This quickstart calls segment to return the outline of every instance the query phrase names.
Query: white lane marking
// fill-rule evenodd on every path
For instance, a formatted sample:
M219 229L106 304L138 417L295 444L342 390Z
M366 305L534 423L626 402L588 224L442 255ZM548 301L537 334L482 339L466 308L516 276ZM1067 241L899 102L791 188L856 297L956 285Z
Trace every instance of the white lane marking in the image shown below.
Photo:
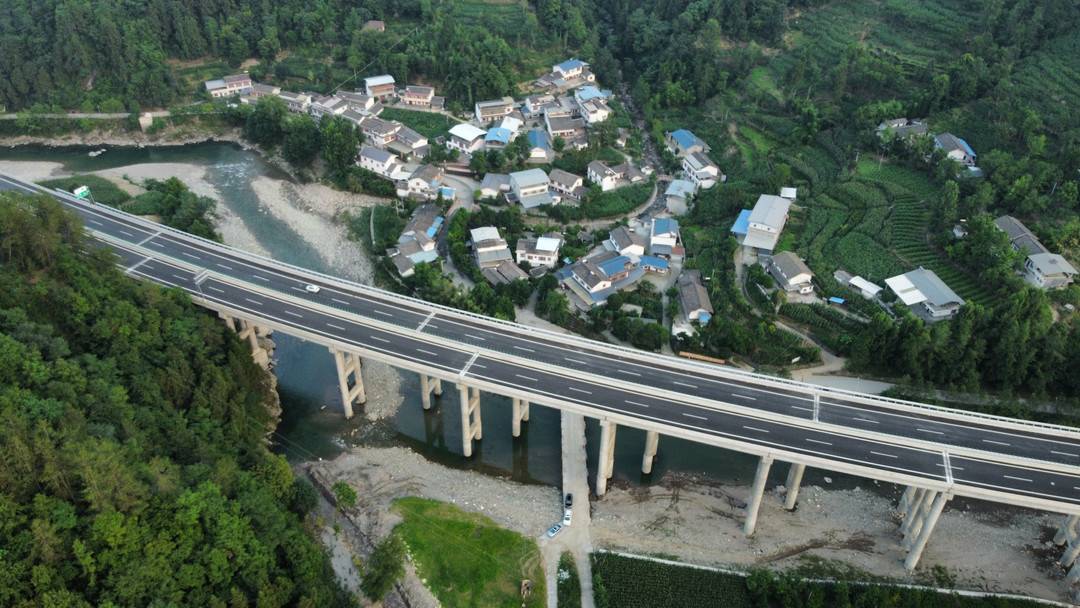
M592 392L587 390L571 386L566 387L570 390L581 393L586 394L592 394Z
M326 323L327 326L338 330L345 331L346 329L347 328L327 322Z
M473 363L473 367L482 368L480 369L485 369L488 367L485 365L477 363Z
M374 313L389 317L395 316L391 313L386 312L375 308Z
M470 369L475 363L480 354L478 350L472 354L470 358L467 362L462 368L459 373L459 377L464 377L468 373ZM483 367L481 364L479 367Z
M124 235L133 238L136 236L134 234L125 230L122 230L118 229L118 232Z
M707 420L707 418L706 417L688 413L684 412L681 414L686 417L698 419L703 420Z
M573 363L580 365L589 365L587 362L567 357L564 357L564 360L568 362Z
M467 333L463 335L467 336L466 337L480 341L485 341L486 339L482 337Z
M260 306L264 305L264 303L250 298L245 297L244 299L249 302Z
M97 226L103 226L103 223L99 221L92 219L87 219L87 222Z
M199 260L201 261L200 257L190 253L186 251L183 251L182 254L193 259Z
M153 241L148 244L156 246L160 248L165 248L165 245L161 243L156 241Z
M520 374L515 374L516 377L524 379L530 381L535 382L539 381L535 378L531 377Z
M814 408L801 406L791 405L791 408L805 411L812 412L814 411Z
M513 348L516 349L528 352L535 352L534 350L530 348L524 347L518 345L514 345Z
M424 349L416 348L415 350L422 353L435 357L439 356L438 354Z
M377 336L372 335L371 337L370 335L370 339L389 344L390 340Z
M632 371L620 369L617 372L622 373L627 375L638 376L638 378L641 374Z
M306 290L296 286L290 286L290 290L291 289L298 292L305 293L306 293Z
M865 418L857 417L854 419L863 422L874 424L879 424L879 422L874 420L869 419Z
M152 239L160 235L162 231L159 231L147 237L138 243L137 244L141 246L145 244ZM150 243L153 244L155 243Z
M173 273L172 274L173 277L182 281L187 281L188 279L189 278Z
M895 454L891 454L879 452L871 450L870 453L871 454L884 457L893 458L895 459L899 457Z
M965 468L954 465L951 465L951 462L949 468L952 470L959 471L963 471L964 469ZM943 467L946 466L942 463L934 463L939 467Z
M303 318L303 315L300 314L290 310L283 310L284 313L299 318Z
M649 405L644 403L634 401L626 399L624 402L631 405L634 405L647 408L649 407Z
M1006 446L1010 446L1010 444L1009 443L992 440L986 439L982 439L983 442L997 445Z
M269 278L256 274L252 274L253 277L257 279L261 280L265 282L269 282L270 280Z
M1003 475L1003 478L1012 480L1025 482L1029 483L1033 483L1032 479L1008 475Z
M431 319L435 316L436 312L431 312L423 319L416 329L416 331L421 332L429 323ZM435 325L430 326L434 329L438 329Z
M698 388L697 386L692 384L681 382L682 381L673 380L672 383L678 385L684 386L686 387L695 389Z
M755 400L758 398L752 396L734 393L733 392L731 396L749 400Z
M143 259L131 266L127 268L126 272L131 272L138 268L142 265L150 261L152 259L149 257L144 257Z
M226 292L225 291L216 287L212 286L207 286L208 289L216 292L224 294Z
M946 433L939 431L930 429L926 429L918 427L917 426L916 430L922 432L939 435L943 435Z
M809 442L823 445L832 446L832 443L815 439L811 438L806 438L805 441Z
M233 268L227 265L219 263L215 263L215 265L221 268L223 268L227 270L234 270Z
M1068 456L1076 458L1080 458L1080 454L1070 453L1053 450L1051 450L1051 453L1064 456Z
M349 305L351 303L335 298L331 298L332 301L339 304L345 305Z
M744 425L743 424L743 428L749 430L764 433L769 433L770 431L761 428Z

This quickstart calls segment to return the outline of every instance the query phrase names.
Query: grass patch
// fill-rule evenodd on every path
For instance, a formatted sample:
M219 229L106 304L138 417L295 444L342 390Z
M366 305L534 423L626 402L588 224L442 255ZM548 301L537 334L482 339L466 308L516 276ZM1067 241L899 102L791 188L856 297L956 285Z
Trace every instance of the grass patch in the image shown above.
M461 122L443 114L396 108L386 108L379 114L381 119L397 121L431 139L447 134L448 130Z
M99 203L114 207L118 207L131 200L131 196L110 180L94 175L80 175L71 177L55 179L39 182L41 186L72 192L79 187L84 185L90 188L94 200Z
M487 517L463 511L449 504L421 498L410 497L396 500L392 508L404 518L397 528L405 541L421 577L443 605L450 606L517 607L521 606L541 608L546 603L542 559L535 541L500 527ZM522 579L532 580L532 594L523 603L519 592Z
M562 608L581 608L581 587L575 560L569 552L563 552L560 558L557 573L557 607Z
M738 576L687 567L625 557L609 553L595 553L591 555L594 580L594 596L597 608L711 608L719 606L726 608L749 608L753 606L743 578Z

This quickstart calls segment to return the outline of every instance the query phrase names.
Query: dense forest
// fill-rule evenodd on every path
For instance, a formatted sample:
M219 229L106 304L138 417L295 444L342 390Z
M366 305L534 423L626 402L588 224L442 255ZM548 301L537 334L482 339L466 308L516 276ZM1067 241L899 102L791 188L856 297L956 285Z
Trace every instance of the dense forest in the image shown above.
M265 447L267 381L243 344L217 319L195 308L184 294L129 279L115 269L111 253L95 249L81 237L81 227L53 198L0 193L0 366L0 555L0 606L344 606L352 603L334 580L327 557L303 522L318 500L312 485L295 478L283 457L272 455Z

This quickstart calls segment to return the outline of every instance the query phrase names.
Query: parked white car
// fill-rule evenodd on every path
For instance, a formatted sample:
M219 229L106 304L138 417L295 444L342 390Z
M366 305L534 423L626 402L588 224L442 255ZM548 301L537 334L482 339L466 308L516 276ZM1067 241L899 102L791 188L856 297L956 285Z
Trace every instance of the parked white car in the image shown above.
M563 516L562 523L563 526L570 526L572 522L572 509L566 509Z
M548 538L553 538L561 532L563 525L561 524L556 524L547 530L547 534Z

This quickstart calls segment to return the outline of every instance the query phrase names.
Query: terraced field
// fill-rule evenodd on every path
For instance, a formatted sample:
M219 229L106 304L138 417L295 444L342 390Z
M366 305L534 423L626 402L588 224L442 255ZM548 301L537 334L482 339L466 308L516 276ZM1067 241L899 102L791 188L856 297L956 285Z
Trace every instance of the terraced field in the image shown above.
M962 297L987 305L995 302L995 295L927 244L926 230L930 215L928 203L936 193L936 188L924 175L902 167L865 160L859 163L854 179L841 183L809 201L807 218L799 240L798 250L818 273L831 273L839 267L875 282L920 266L931 269Z

